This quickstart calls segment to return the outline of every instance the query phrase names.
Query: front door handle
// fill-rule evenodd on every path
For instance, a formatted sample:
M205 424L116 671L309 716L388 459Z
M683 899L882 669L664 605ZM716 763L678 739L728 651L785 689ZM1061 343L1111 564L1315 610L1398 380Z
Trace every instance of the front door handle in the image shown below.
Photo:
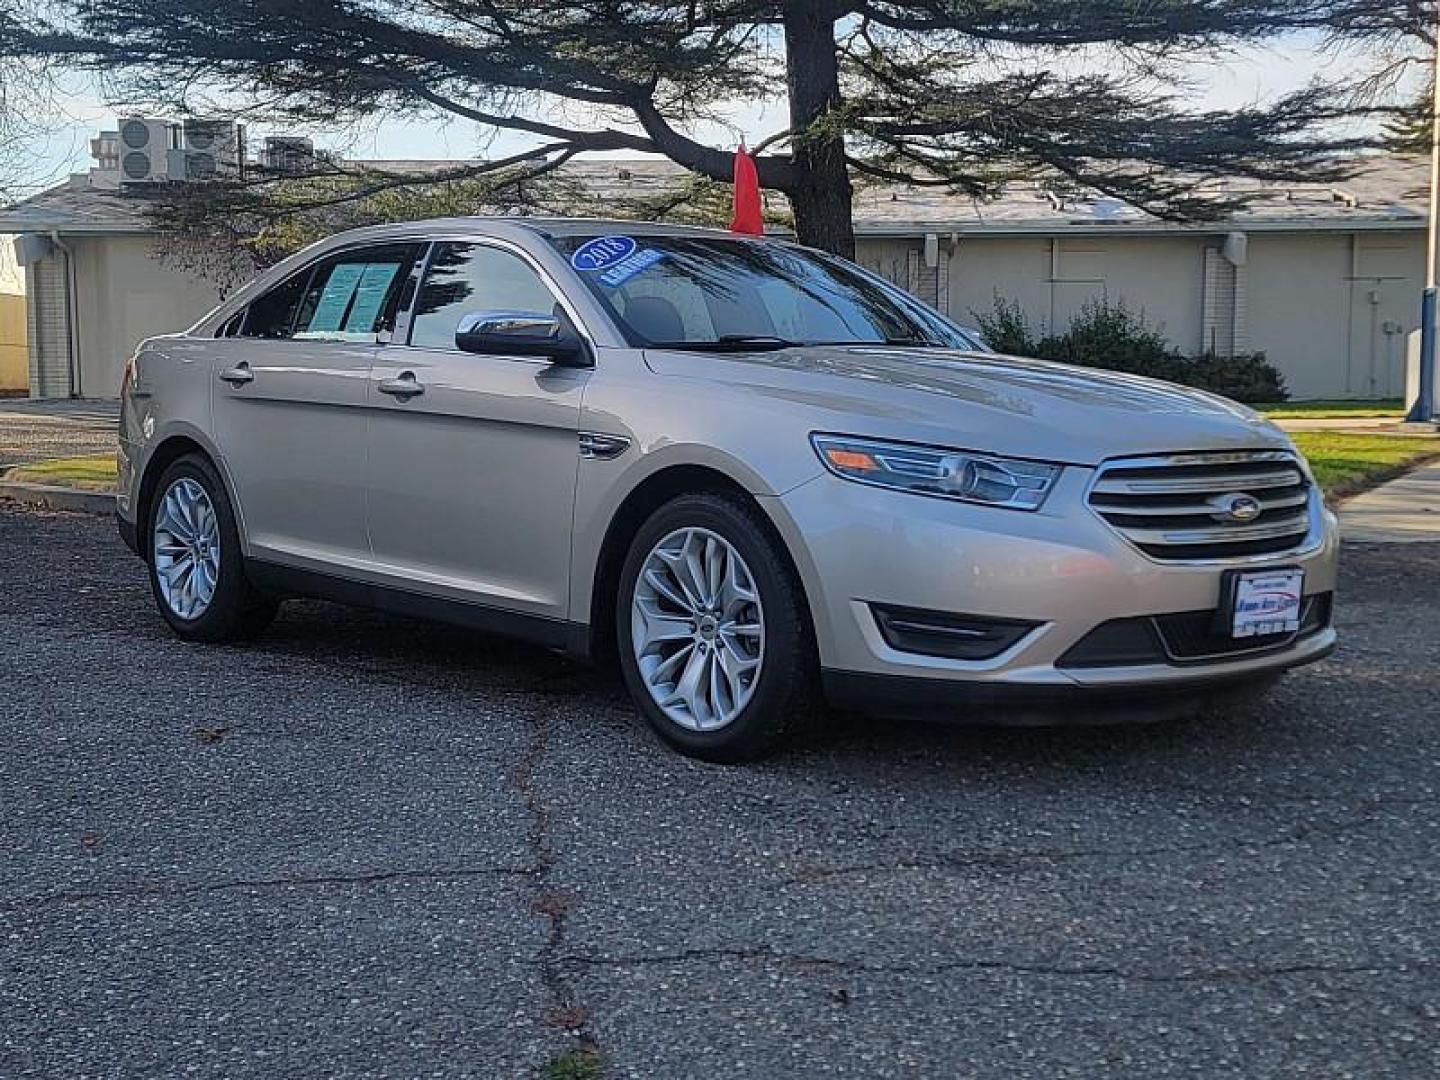
M238 388L238 387L253 381L255 377L247 362L242 361L233 367L219 372L218 379Z
M395 378L381 381L377 387L380 392L393 396L401 400L406 400L424 393L424 386L417 381L413 372L405 371Z

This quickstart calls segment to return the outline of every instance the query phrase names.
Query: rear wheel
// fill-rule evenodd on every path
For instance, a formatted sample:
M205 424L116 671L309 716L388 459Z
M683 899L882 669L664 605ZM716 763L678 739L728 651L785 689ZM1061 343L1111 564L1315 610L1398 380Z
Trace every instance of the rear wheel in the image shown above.
M222 642L246 638L262 631L273 619L279 606L275 600L257 591L246 578L234 514L224 487L211 462L199 455L188 455L173 462L162 474L150 513L148 545L152 593L163 617L180 637L193 641Z
M738 499L712 493L679 496L656 511L636 535L622 572L617 617L619 652L627 684L644 717L665 741L684 754L712 761L733 762L754 758L773 748L812 714L818 697L814 646L801 591L758 511Z

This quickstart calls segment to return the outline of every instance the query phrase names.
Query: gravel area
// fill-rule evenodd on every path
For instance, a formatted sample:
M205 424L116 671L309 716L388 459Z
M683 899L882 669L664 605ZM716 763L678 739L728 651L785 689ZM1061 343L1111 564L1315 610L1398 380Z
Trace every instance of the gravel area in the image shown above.
M119 404L105 401L32 401L25 399L0 399L0 472L8 467L61 457L115 453Z
M457 630L315 604L289 604L271 632L250 647L196 648L170 638L151 606L142 569L99 518L0 509L0 853L0 1077L529 1077L593 1045L609 1078L1432 1077L1440 1073L1440 903L1439 544L1348 548L1339 654L1285 682L1268 703L1186 724L1124 729L992 730L844 720L827 737L762 766L722 770L673 757L638 728L613 681L548 653Z

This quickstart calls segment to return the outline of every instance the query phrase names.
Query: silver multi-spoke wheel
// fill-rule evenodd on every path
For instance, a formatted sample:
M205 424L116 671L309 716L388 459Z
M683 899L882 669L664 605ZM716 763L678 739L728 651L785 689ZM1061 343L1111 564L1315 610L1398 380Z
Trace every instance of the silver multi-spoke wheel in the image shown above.
M213 600L219 576L221 551L219 522L209 495L198 481L188 476L174 481L163 495L155 520L152 540L153 566L159 591L171 611L181 619L194 620L203 615Z
M635 585L631 619L632 647L643 683L658 707L676 724L690 731L714 731L729 725L741 713L755 691L764 659L765 629L761 601L751 571L735 547L714 531L694 526L674 531L659 541L645 559Z

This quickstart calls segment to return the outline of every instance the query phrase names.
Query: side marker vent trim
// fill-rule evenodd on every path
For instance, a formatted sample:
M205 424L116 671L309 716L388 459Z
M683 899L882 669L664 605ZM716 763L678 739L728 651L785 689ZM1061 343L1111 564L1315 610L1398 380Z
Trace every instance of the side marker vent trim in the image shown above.
M583 459L608 460L616 458L623 454L631 445L630 440L622 436L583 431L578 433L579 454Z

